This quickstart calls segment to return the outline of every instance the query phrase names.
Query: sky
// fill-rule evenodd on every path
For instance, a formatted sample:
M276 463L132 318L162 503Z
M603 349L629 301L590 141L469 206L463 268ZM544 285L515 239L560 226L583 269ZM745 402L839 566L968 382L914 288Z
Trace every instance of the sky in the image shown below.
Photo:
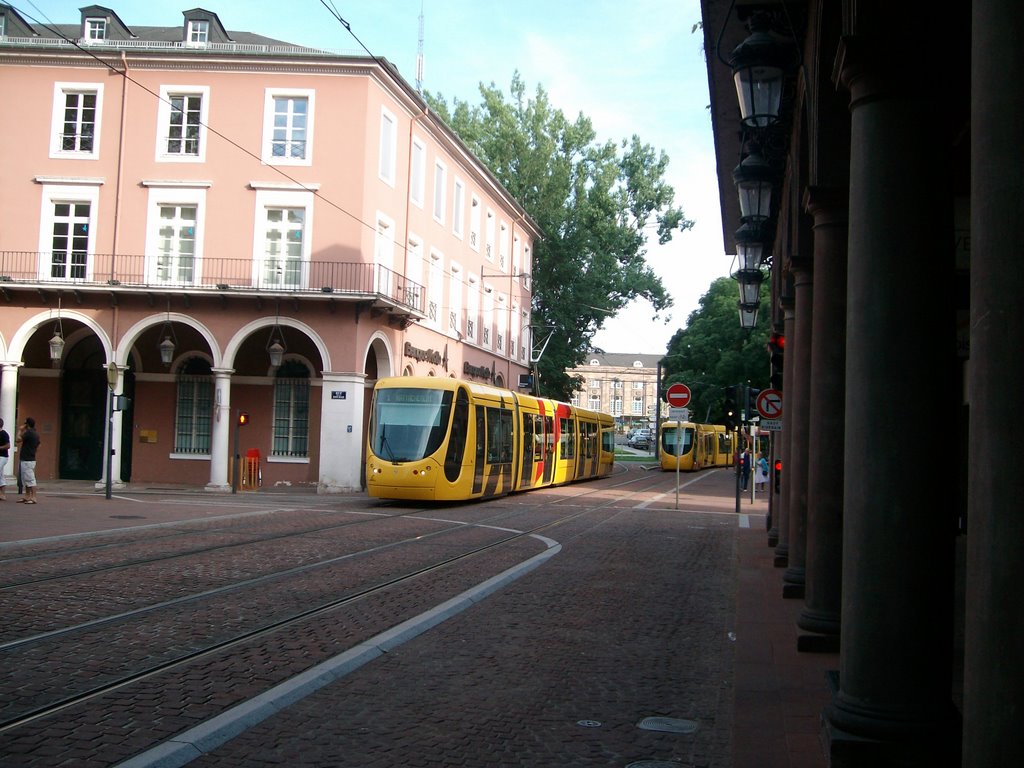
M715 279L729 274L731 259L724 251L702 35L691 30L700 19L699 0L423 0L325 0L203 0L202 7L215 12L228 30L247 31L298 44L389 59L409 83L415 85L421 11L423 16L423 88L450 101L455 97L479 105L479 83L498 85L507 95L513 74L518 71L530 95L542 85L552 104L573 120L580 112L592 120L599 142L628 140L633 134L670 158L666 179L675 189L675 203L695 225L691 230L676 233L670 245L649 244L646 259L674 299L674 306L654 321L652 305L640 299L606 322L593 344L605 352L661 354ZM129 26L179 26L184 11L195 6L195 0L103 0ZM78 23L83 0L8 0L26 19L54 23ZM351 27L349 32L333 15L328 5Z

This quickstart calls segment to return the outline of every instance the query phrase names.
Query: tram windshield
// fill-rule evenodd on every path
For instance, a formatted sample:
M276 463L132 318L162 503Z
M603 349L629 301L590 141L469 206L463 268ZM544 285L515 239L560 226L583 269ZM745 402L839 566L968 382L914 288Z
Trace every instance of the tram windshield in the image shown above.
M390 461L415 461L435 453L443 443L450 417L452 398L452 391L409 388L389 388L376 390L370 431L372 452L380 458Z
M662 447L667 454L680 456L688 454L692 447L694 436L694 429L691 427L682 428L676 427L664 427L662 431ZM681 445L677 445L677 440L681 431Z

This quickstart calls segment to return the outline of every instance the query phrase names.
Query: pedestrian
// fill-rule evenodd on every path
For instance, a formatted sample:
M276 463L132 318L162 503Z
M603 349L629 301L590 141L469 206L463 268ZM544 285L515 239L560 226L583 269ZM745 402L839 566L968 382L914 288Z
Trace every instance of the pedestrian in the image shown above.
M20 440L21 444L20 463L21 475L25 491L24 498L17 503L37 504L35 466L36 468L36 455L40 440L35 428L35 420L31 417L26 417Z
M6 501L6 479L5 481L6 467L10 455L11 441L9 433L3 429L4 424L3 419L0 419L0 502Z
M762 453L758 453L755 465L756 469L755 480L755 485L758 490L765 490L769 479L769 465L767 460Z
M747 490L751 471L751 457L749 448L745 447L740 459L740 465L742 486L742 490Z

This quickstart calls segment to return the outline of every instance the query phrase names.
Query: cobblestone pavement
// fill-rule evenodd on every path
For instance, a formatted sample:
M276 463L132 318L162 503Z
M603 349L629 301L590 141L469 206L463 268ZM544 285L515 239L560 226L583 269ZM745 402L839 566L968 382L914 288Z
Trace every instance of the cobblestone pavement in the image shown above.
M674 475L651 471L640 492L618 481L644 470L636 467L607 481L546 491L542 506L526 510L533 493L445 511L437 516L477 521L507 514L516 529L550 518L554 508L582 514L542 533L549 545L522 545L517 556L484 557L453 579L338 617L336 626L319 624L316 632L293 632L257 653L293 658L296 650L318 659L358 625L385 635L394 624L413 618L515 563L543 558L454 611L435 615L414 631L369 651L352 652L323 680L298 665L299 683L280 678L225 690L216 680L237 678L239 668L264 669L265 660L242 651L200 668L209 693L205 704L191 711L180 689L157 679L125 698L113 696L89 715L91 730L78 727L74 751L61 747L61 734L43 729L4 757L8 765L107 765L137 753L126 765L246 766L261 765L356 766L763 766L825 766L814 746L817 697L799 701L804 716L766 723L756 710L781 718L793 691L771 698L779 677L765 688L763 638L752 644L750 635L764 627L737 615L737 585L766 570L757 556L769 554L763 538L764 500L744 501L737 516L730 475L719 470L683 477L677 505ZM38 577L31 560L16 558L29 544L70 548L98 540L90 531L105 530L110 550L90 550L90 562L113 565L120 540L146 531L143 552L152 555L199 546L174 523L208 521L218 546L264 538L239 566L221 549L205 578L215 581L280 566L273 526L259 526L259 536L223 521L277 520L283 532L294 530L298 513L311 533L298 548L299 559L316 557L314 542L338 536L320 531L324 518L342 509L363 515L378 511L364 496L325 497L312 494L253 494L240 498L182 493L147 505L143 491L110 500L64 488L29 511L0 517L4 579ZM822 688L811 668L804 683L813 693ZM154 641L142 635L128 645L143 650ZM749 747L754 733L765 745L759 756ZM773 643L788 645L785 620ZM738 605L754 613L760 608L741 595ZM150 713L133 727L133 707ZM222 710L216 729L206 718ZM37 514L50 503L52 519Z

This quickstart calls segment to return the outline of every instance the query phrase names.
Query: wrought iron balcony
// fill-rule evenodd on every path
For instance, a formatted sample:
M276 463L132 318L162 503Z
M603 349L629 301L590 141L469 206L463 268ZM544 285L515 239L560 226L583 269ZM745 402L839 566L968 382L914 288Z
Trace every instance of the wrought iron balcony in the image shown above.
M266 256L258 260L223 258L126 254L100 254L77 251L32 252L28 251L0 251L0 291L10 300L11 292L20 289L72 289L80 291L160 292L334 298L342 300L369 300L380 306L402 311L415 318L424 318L425 292L422 286L383 266L370 263L346 263L331 261L305 261L277 256Z

